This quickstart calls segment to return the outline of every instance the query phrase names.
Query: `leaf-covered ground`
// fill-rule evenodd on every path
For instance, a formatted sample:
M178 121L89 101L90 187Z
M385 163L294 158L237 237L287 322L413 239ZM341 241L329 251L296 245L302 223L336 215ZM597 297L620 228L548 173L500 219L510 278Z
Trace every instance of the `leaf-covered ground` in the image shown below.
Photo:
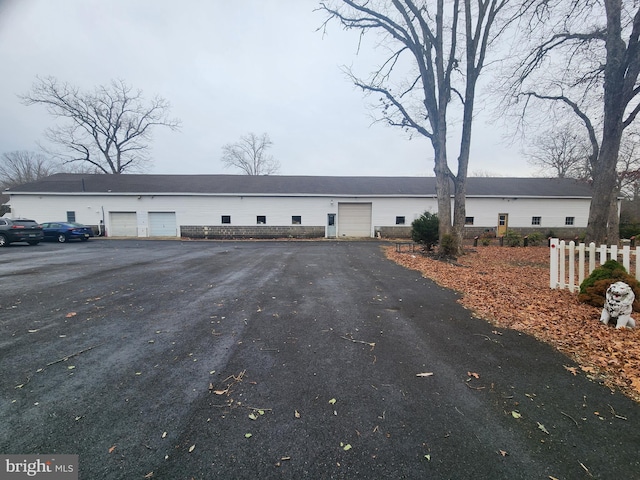
M460 302L478 316L488 320L499 327L521 331L553 345L580 365L580 370L566 366L575 375L584 374L595 380L603 382L612 389L617 388L640 403L640 329L617 329L599 323L600 309L578 302L577 295L566 290L553 290L549 288L549 251L547 247L514 248L494 246L472 248L454 264L429 258L419 253L397 253L394 247L386 247L386 255L392 260L408 268L417 270L440 285L457 291L463 294Z

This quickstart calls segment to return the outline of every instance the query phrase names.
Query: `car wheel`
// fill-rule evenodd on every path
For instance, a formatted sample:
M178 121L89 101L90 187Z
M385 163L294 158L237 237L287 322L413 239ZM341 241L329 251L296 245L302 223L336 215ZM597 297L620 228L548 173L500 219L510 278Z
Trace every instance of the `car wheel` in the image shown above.
M28 244L32 246L35 246L39 244L39 241L29 241Z
M5 247L9 245L10 244L6 241L6 237L4 235L0 235L0 247Z
M57 241L60 243L65 243L67 240L67 238L65 234L59 234L57 237Z

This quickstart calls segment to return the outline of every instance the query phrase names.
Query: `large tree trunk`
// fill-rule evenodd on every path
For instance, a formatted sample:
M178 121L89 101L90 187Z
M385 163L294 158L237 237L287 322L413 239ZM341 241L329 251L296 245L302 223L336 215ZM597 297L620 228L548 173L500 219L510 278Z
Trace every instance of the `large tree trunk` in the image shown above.
M593 242L597 244L603 244L607 242L608 228L610 216L610 208L616 196L616 175L615 166L617 162L617 150L608 152L608 156L604 155L604 145L605 141L603 141L603 147L599 155L597 167L594 171L593 193L590 205L589 217L586 234L586 243Z
M446 156L439 148L435 150L437 155L434 169L436 180L436 190L438 210L439 228L439 239L441 245L444 235L451 234L451 186L449 169L446 163ZM443 157L445 158L438 158L438 156Z
M586 242L605 243L607 238L610 208L617 191L616 186L616 169L623 128L623 117L627 101L624 94L625 90L625 76L627 71L625 59L626 53L626 44L622 41L621 24L621 0L605 0L605 6L607 14L606 53L606 61L604 73L604 115L601 147L593 169L593 192L587 229Z
M607 242L610 245L618 245L620 238L619 230L620 224L620 214L618 206L618 199L619 193L616 189L613 196L609 211Z

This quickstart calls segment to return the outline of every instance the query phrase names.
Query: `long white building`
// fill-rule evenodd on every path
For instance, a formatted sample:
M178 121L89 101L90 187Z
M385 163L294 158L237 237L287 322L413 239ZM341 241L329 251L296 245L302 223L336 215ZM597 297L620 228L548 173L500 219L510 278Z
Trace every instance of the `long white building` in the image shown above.
M90 225L101 235L124 237L260 238L400 237L409 235L412 221L426 211L437 213L435 177L354 177L298 176L196 175L152 175L56 174L36 182L25 184L7 191L12 218L30 218L39 222L71 220ZM524 233L532 231L551 232L558 236L573 237L586 228L592 191L587 183L569 179L483 177L468 179L466 209L466 236L471 237L488 230L502 236L508 228Z

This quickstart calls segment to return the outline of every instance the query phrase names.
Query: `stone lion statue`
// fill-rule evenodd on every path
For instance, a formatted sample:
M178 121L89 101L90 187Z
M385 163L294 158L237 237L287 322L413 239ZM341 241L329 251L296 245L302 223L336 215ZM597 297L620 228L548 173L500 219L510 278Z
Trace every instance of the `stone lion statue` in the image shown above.
M616 319L616 329L626 327L632 328L635 327L635 321L631 317L632 307L635 297L633 291L629 285L623 282L617 282L610 285L606 292L606 301L600 319L604 324L608 324L611 319Z

